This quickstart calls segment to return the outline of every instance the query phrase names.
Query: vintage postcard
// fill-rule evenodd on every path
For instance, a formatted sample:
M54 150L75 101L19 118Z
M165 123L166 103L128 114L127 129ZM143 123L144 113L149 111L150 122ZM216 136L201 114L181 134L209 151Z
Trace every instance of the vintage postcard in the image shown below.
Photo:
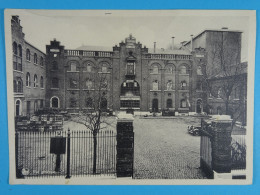
M6 63L8 99L9 149L10 159L10 184L119 185L188 185L230 184L243 185L252 183L253 173L253 125L255 46L256 30L256 12L244 10L75 10L29 10L7 9L5 15Z

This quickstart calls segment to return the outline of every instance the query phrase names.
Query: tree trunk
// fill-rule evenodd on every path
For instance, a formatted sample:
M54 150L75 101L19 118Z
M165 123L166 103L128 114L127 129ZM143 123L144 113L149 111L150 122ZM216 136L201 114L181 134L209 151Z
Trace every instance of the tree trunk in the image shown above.
M96 174L96 168L97 154L97 133L94 133L93 136L93 145L94 143L93 152L93 174Z
M229 107L229 101L227 99L225 102L225 114L228 115L229 115L229 110L228 105Z

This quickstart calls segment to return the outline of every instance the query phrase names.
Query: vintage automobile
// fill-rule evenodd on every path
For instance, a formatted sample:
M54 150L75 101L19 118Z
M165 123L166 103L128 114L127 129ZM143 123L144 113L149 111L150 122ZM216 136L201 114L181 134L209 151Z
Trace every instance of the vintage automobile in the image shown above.
M196 127L192 125L193 126L188 126L187 131L188 129L188 133L193 134L191 135L197 136L201 135L201 127L198 126Z

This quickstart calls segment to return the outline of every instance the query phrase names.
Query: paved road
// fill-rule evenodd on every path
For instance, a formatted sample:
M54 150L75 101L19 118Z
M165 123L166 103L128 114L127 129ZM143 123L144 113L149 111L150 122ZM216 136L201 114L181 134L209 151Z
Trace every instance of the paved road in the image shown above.
M135 179L163 179L161 178L170 179L194 179L203 178L201 171L199 169L200 137L193 136L187 133L187 126L193 124L199 124L199 120L194 118L160 119L140 119L136 117L134 121L135 141L134 175Z

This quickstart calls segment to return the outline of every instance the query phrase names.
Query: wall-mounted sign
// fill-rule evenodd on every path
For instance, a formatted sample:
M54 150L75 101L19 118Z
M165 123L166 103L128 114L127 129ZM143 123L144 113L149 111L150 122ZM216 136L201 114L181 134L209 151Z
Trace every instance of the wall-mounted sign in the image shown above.
M60 52L60 50L58 49L50 49L50 52Z

